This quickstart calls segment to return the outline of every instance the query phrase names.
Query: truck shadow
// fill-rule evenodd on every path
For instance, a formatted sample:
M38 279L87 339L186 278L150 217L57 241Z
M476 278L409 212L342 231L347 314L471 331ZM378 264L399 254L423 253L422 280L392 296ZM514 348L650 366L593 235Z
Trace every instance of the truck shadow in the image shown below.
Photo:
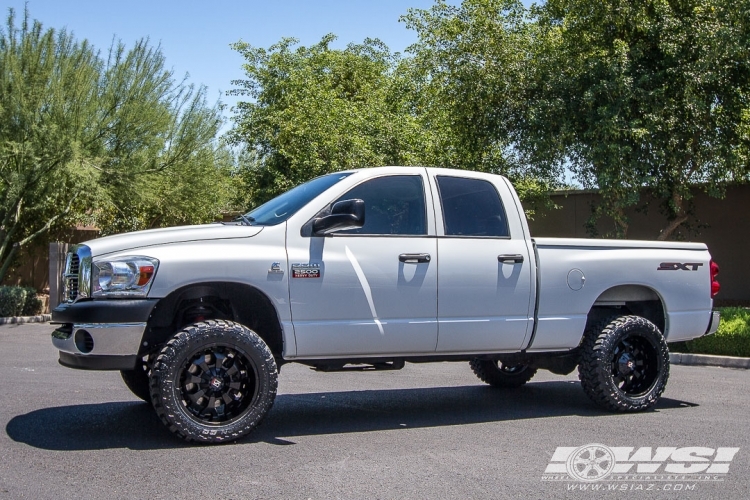
M295 444L285 439L296 436L320 435L448 426L564 416L607 418L639 418L631 414L613 414L599 410L584 395L578 383L569 381L534 382L515 390L499 390L484 386L469 386L405 389L374 390L278 395L273 408L260 428L239 443L246 444L261 442L280 445ZM149 405L142 402L129 401L65 406L37 410L12 418L6 426L6 433L12 440L46 450L88 450L122 448L139 450L177 448L191 446L173 437L163 426ZM694 403L662 398L653 411L695 407Z

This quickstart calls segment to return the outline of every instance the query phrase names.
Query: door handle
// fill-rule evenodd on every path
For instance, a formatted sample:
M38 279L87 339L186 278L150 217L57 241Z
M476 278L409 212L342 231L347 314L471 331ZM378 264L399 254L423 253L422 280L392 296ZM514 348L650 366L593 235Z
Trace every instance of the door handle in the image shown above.
M502 263L523 263L524 259L524 256L520 254L502 254L498 256L498 261Z
M413 254L410 253L406 254L399 254L399 261L405 263L426 263L430 262L431 258L430 254L424 253L415 253Z

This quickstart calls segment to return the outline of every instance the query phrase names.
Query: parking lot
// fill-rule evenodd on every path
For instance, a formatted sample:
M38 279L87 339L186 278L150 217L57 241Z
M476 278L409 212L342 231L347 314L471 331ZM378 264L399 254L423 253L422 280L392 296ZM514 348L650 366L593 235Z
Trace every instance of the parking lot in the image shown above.
M632 490L597 494L606 498L750 498L750 434L747 429L750 418L750 371L700 367L673 366L668 388L654 412L624 415L604 413L587 400L578 383L576 373L563 377L541 372L524 388L507 391L492 389L476 379L466 363L407 364L402 371L319 373L300 365L285 365L280 374L277 402L261 428L240 443L221 446L192 446L175 439L160 423L149 406L131 395L116 372L81 372L59 366L48 336L53 328L47 324L0 326L0 375L3 403L0 407L0 421L5 431L0 437L0 497L5 498L515 498L570 498L592 495L578 490L578 482L542 480L555 448L598 443L611 447L740 447L722 481L645 480L616 483Z

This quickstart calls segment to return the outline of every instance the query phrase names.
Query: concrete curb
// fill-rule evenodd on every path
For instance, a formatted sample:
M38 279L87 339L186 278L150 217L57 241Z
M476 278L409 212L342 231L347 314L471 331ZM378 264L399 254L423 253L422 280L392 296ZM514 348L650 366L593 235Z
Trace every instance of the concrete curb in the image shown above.
M675 364L699 366L714 366L730 368L750 369L750 358L710 355L683 353L670 353L670 363Z
M51 321L51 314L41 314L43 315L32 316L10 317L0 317L0 325L11 324L18 324L31 323L46 322Z

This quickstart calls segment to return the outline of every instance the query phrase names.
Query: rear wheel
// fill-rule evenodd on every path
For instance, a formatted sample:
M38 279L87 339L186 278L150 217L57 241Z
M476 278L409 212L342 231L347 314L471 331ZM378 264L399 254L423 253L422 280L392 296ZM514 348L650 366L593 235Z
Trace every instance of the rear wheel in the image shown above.
M665 389L669 374L669 356L667 344L658 327L646 319L638 316L620 316L607 321L586 331L582 345L581 362L579 366L579 376L584 390L588 397L601 407L611 411L630 412L645 410L654 406Z
M256 428L273 405L277 388L277 368L273 355L265 343L256 333L242 325L227 321L212 320L192 325L177 333L162 349L153 366L150 384L151 399L158 416L171 431L186 441L217 443L239 439Z
M528 365L522 364L509 365L496 360L482 360L476 358L470 361L470 365L475 374L483 381L492 386L508 388L519 387L529 381L535 374L537 370Z

